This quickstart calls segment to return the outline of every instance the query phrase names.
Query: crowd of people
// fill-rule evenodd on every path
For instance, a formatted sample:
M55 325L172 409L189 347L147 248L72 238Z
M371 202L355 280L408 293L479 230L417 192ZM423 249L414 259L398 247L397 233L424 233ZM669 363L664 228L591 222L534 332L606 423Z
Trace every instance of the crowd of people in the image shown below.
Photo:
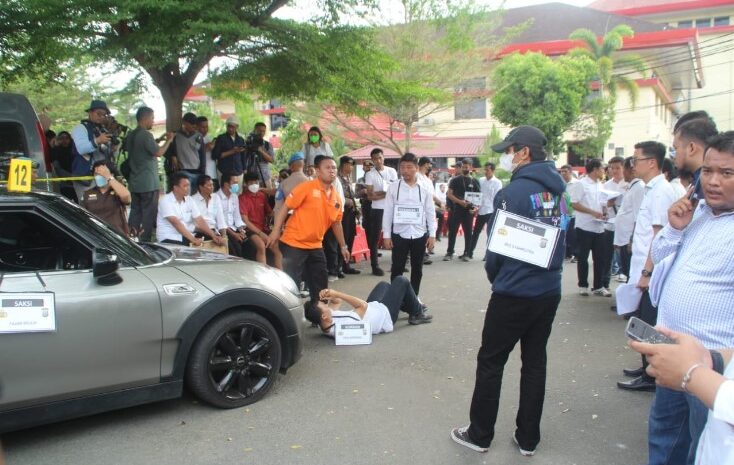
M513 439L523 455L533 455L539 442L546 378L546 346L560 301L563 263L575 264L579 296L612 297L611 279L635 288L640 300L632 314L678 341L675 346L632 343L642 355L642 366L622 370L631 379L618 382L619 389L656 392L649 415L649 464L734 463L729 443L734 422L734 370L728 362L733 348L734 264L729 255L734 207L734 132L720 133L705 111L683 115L674 126L672 157L659 141L640 141L629 158L587 158L580 177L569 164L558 169L545 152L546 138L538 128L520 125L492 149L501 154L499 166L513 175L506 187L495 175L495 164L487 162L481 179L472 176L473 160L463 159L448 184L436 184L430 159L405 152L395 168L386 165L383 151L376 147L362 165L364 176L352 182L356 161L346 155L336 159L318 127L311 127L302 149L288 157L288 168L273 176L274 149L264 138L267 127L258 122L248 136L241 135L236 117L227 118L225 132L211 139L207 119L190 113L183 115L181 130L153 139L153 110L143 106L136 112L137 126L121 139L111 123L105 102L94 100L88 110L88 118L70 131L53 135L52 156L56 176L93 176L93 180L61 184L61 193L79 203L117 231L141 240L188 246L207 246L280 268L303 286L305 318L331 336L335 318L370 319L373 332L391 332L401 309L409 314L409 324L431 323L427 305L419 298L424 265L430 265L435 242L441 240L445 217L449 244L443 261L453 260L460 227L465 239L460 261L471 261L484 230L488 240L498 209L558 228L558 245L545 268L493 251L480 253L493 290L485 318L468 426L451 430L453 441L483 453L493 441L504 366L517 342L521 342L522 362L520 401ZM352 247L360 222L365 231L372 275L384 276L380 250L391 250L390 283L381 283L365 301L330 289L328 283L361 272L353 266ZM164 159L166 194L160 192L159 159ZM121 148L128 154L124 164L117 163L114 156ZM343 302L354 308L341 310Z

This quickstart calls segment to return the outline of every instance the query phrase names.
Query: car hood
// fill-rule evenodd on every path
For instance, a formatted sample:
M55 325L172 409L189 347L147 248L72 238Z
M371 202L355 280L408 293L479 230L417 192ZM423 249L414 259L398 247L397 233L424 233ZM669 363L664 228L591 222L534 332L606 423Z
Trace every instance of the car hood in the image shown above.
M300 299L297 286L289 276L283 272L274 268L253 261L196 248L166 246L174 255L170 264L190 276L216 294L232 290L245 288L262 290L275 295L289 308L300 305Z

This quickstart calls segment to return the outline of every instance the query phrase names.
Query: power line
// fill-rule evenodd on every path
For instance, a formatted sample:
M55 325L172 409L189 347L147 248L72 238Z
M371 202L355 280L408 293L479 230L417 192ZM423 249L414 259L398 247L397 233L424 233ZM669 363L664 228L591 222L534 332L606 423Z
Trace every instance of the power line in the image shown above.
M614 76L622 76L636 73L648 70L653 70L657 68L675 64L689 62L692 57L686 57L678 59L650 65L645 68L614 74ZM708 51L699 55L698 58L705 58L734 50L734 42L730 42L724 45L719 44L717 49Z
M670 103L677 104L677 103L695 100L705 98L723 95L726 95L734 93L734 89L728 89L730 90L709 94L700 96L692 97L685 99L676 100L675 102L667 102ZM638 107L631 107L615 110L615 113L631 112L642 109L654 108L660 105L656 104L654 105L650 105Z

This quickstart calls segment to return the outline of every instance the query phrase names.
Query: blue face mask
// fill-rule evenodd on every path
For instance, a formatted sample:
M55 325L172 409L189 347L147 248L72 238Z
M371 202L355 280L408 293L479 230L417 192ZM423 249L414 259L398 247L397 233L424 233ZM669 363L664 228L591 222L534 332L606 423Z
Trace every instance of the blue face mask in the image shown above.
M231 193L236 195L237 194L240 192L240 185L238 184L232 184L230 187L230 191Z
M105 187L108 183L108 182L103 176L99 175L95 175L94 178L96 185L101 188L101 187Z

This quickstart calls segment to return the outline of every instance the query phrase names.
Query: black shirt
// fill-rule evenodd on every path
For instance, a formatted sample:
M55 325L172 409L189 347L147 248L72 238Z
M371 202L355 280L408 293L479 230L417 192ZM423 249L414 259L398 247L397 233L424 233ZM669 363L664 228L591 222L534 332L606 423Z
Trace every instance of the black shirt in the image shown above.
M466 192L482 192L478 181L474 178L470 176L459 175L451 179L448 188L452 191L454 196L463 200ZM452 202L454 209L460 209L464 211L468 211L468 209L458 204Z

